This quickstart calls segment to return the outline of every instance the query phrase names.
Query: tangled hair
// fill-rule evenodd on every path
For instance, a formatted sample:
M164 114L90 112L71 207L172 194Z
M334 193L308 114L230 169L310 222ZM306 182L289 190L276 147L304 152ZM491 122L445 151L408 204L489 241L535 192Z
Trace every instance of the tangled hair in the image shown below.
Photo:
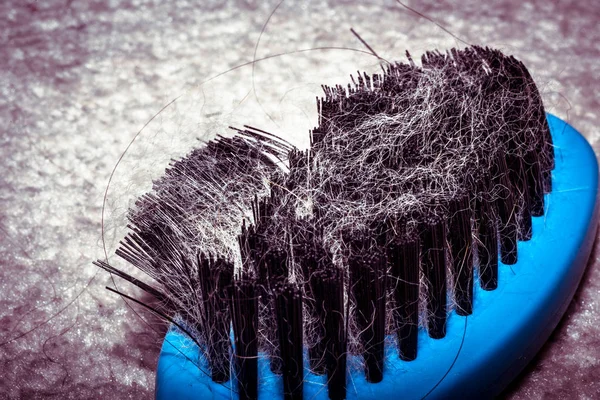
M491 291L497 287L498 247L502 263L513 264L517 259L517 241L531 238L531 217L544 213L544 193L551 190L551 171L554 167L552 142L539 92L523 63L496 50L474 46L466 49L424 53L419 67L407 51L408 63L387 64L379 74L359 73L348 86L323 87L324 96L317 99L319 122L310 133L311 147L303 151L266 132L249 127L230 138L220 138L172 163L163 177L155 182L152 191L139 199L128 215L131 230L116 253L154 279L160 289L143 283L101 261L98 265L127 279L158 298L166 315L178 316L201 347L215 382L228 381L231 361L230 320L233 329L238 390L242 398L256 398L256 358L259 351L269 358L272 371L283 374L285 395L302 396L302 349L307 348L310 367L315 374L327 374L330 398L345 398L345 368L363 368L370 382L382 380L385 339L395 334L401 359L412 360L417 356L417 326L424 326L433 338L444 337L448 309L465 316L472 312L474 270L483 288Z

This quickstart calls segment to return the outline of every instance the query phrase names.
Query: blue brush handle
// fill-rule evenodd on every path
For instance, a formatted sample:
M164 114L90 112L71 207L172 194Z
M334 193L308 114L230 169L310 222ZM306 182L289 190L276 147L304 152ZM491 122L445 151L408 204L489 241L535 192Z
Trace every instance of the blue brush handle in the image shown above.
M347 382L347 399L366 399L475 398L493 397L502 391L528 363L546 341L564 313L574 294L585 269L596 234L598 215L598 166L594 152L584 138L572 127L555 116L547 115L555 147L556 168L553 172L553 192L545 196L546 211L544 216L533 218L533 240L518 243L519 262L512 266L499 265L499 288L490 292L482 291L475 281L473 315L464 318L453 313L449 316L446 337L439 340L430 339L424 331L419 331L418 358L410 362L400 361L393 343L386 347L386 359L383 382L375 384L367 383L363 371L349 372ZM216 384L198 368L197 363L206 371L208 366L200 357L197 346L176 328L171 328L166 336L158 362L156 382L156 398L160 400L197 399L226 399L237 398L231 381L223 385ZM265 359L259 360L259 398L271 400L283 398L282 378L272 374ZM313 375L305 370L304 399L328 399L325 377Z

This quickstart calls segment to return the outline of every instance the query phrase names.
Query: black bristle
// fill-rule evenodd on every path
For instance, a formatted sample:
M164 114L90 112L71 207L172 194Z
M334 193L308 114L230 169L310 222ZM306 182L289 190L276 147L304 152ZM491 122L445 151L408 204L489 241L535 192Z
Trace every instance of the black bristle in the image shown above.
M164 294L158 290L151 286L112 266L106 262L102 260L97 260L92 263L108 272L116 275L126 280L139 288L152 296L157 300L163 303L166 308L171 308L174 306L170 303L170 299Z
M308 347L309 366L312 372L317 375L322 375L326 373L325 352L326 341L325 322L326 315L325 300L327 294L323 291L322 276L316 272L331 268L331 256L322 246L322 237L315 231L314 222L306 219L295 219L297 234L293 237L294 255L301 268L304 280L305 305L310 319L306 322L307 328L311 333L312 340Z
M419 281L420 256L419 249L421 243L417 240L412 242L403 244L391 242L388 248L388 261L391 267L392 282L393 286L393 295L395 303L394 314L398 344L399 356L402 360L409 361L416 359L417 355L418 319Z
M445 226L444 222L435 222L435 223L425 226L421 234L422 250L421 263L426 282L427 298L427 324L429 336L435 339L440 339L444 337L446 333L446 308L447 304L446 291L447 286L446 279L446 256L445 252L446 244Z
M457 314L465 316L472 314L473 300L473 246L471 222L473 212L470 207L470 200L465 196L462 200L451 202L448 232L452 263L452 267L454 278L454 292Z
M284 397L287 400L301 400L303 396L303 329L302 306L302 293L297 285L287 284L277 290L276 302L277 328L282 366Z
M322 283L318 282L323 278L315 274L311 274L308 284L313 298L308 304L310 304L310 311L313 318L312 331L315 336L315 343L309 347L309 363L311 371L317 375L322 375L326 373L326 347L327 343L326 338L326 316L325 299L326 295Z
M230 351L231 347L230 336L230 324L231 320L227 298L227 291L232 284L233 274L233 264L222 260L216 260L199 253L197 258L198 278L204 314L203 326L198 327L200 331L204 331L207 336L208 357L213 381L220 383L229 381L230 365Z
M254 217L257 225L254 240L255 245L253 256L254 263L257 268L257 293L260 298L260 311L259 320L265 341L272 344L269 355L271 371L276 374L282 374L282 366L276 326L277 322L274 288L283 284L288 275L288 266L287 255L284 249L265 240L275 229L272 218L276 205L279 200L279 194L280 187L275 184L271 188L271 196L260 199L255 198L253 205Z
M498 282L498 252L499 248L498 237L498 228L495 204L491 203L485 200L477 200L476 205L476 216L477 234L479 241L477 248L479 264L479 270L480 286L485 290L493 290L497 288Z
M552 171L550 170L543 170L542 173L542 178L544 193L550 193L552 190Z
M538 155L533 151L532 151L525 155L524 161L525 171L527 181L527 185L529 193L530 209L532 217L538 217L544 215L544 193L543 178L541 173Z
M367 380L372 383L380 382L383 378L384 345L385 331L386 273L386 258L381 249L373 243L368 235L361 238L356 238L352 241L351 248L352 253L349 258L350 283L356 307L356 315L362 343L364 347L365 372Z
M531 239L532 235L532 224L531 205L529 193L529 187L522 158L514 155L508 155L506 159L509 170L509 179L513 188L513 197L515 200L516 213L518 228L518 240L527 241Z
M325 358L327 374L328 393L331 400L342 400L346 398L346 381L347 347L346 312L344 308L344 276L343 271L332 265L330 269L319 272L319 292L324 294L325 326L325 338L326 346Z
M500 155L496 160L495 167L495 182L496 186L499 191L499 196L496 203L499 219L499 230L498 232L500 244L500 255L502 263L509 265L514 265L517 261L517 239L518 235L517 222L517 210L514 195L514 189L509 179L508 167L504 156Z
M547 193L551 191L552 186L552 182L550 178L550 172L554 169L555 165L554 145L540 93L530 73L523 63L519 61L520 71L524 80L526 88L525 93L528 97L530 109L532 116L528 121L536 139L536 149L534 150L539 156L539 164L540 172L543 176L547 176L548 180L544 184L544 189Z
M273 344L274 350L270 358L270 367L272 372L276 374L282 374L283 370L282 359L280 352L281 348L278 342L279 340L276 327L278 318L276 304L275 288L283 284L288 275L287 257L284 251L279 248L272 248L263 255L267 273L262 277L266 277L266 281L261 281L260 286L264 288L260 298L264 300L263 304L266 305L266 314L261 316L266 325L266 332L267 340Z
M231 290L231 306L232 320L235 348L235 369L240 400L254 400L258 398L258 338L257 334L258 326L258 299L255 284L249 277L242 277L241 279L235 280Z
M529 193L524 193L524 204L520 211L519 215L518 232L518 240L523 241L528 241L532 239L533 233L533 224L530 204L529 197Z

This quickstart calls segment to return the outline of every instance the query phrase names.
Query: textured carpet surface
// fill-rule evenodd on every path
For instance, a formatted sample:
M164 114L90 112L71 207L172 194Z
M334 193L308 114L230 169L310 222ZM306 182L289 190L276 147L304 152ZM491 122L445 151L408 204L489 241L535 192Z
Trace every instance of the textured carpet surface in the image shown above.
M171 157L181 156L200 139L227 133L227 125L251 124L285 136L298 145L306 145L307 131L316 124L315 96L320 94L320 84L344 83L355 70L377 71L377 62L348 30L352 26L383 58L403 60L406 48L417 57L430 48L446 49L463 44L444 31L394 2L324 1L284 2L273 15L261 37L260 32L277 3L256 1L42 0L7 0L0 2L0 399L69 398L149 399L153 397L155 365L165 326L142 310L129 306L103 288L112 280L90 263L106 254L121 266L112 254L124 228L124 210L164 169ZM540 86L547 109L581 130L598 152L600 134L600 8L595 1L500 1L489 3L433 1L409 3L467 42L500 48L525 62ZM600 268L595 250L583 282L559 327L538 356L504 395L510 398L600 398ZM153 119L132 144L115 171L105 200L104 242L102 238L102 208L111 171L136 134L166 103L181 95L177 102ZM242 67L200 86L209 78L240 64L287 52L295 52ZM136 292L118 282L119 289ZM317 47L328 49L296 52Z

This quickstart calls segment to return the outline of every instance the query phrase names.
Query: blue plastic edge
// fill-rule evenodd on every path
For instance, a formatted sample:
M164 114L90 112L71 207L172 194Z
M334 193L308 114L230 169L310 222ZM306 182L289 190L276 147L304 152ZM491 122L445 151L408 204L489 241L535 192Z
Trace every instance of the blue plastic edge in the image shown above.
M430 339L424 331L419 332L418 359L409 363L398 359L392 337L386 345L387 357L383 381L377 384L368 383L359 369L348 374L348 399L429 398L489 398L498 394L516 377L543 345L558 323L574 295L585 269L594 242L598 217L598 166L595 154L585 139L567 123L552 115L547 114L555 147L556 168L553 172L553 191L545 196L546 214L533 219L533 239L518 245L519 262L512 266L499 265L499 289L486 293L475 283L473 315L463 318L453 312L449 315L446 338L438 340ZM231 390L235 383L215 384L198 367L208 370L195 344L176 328L171 327L166 335L158 361L156 381L156 399L182 399L238 398ZM281 378L273 375L264 360L259 361L259 398L283 399ZM327 399L324 377L311 375L306 369L304 391L305 399Z

